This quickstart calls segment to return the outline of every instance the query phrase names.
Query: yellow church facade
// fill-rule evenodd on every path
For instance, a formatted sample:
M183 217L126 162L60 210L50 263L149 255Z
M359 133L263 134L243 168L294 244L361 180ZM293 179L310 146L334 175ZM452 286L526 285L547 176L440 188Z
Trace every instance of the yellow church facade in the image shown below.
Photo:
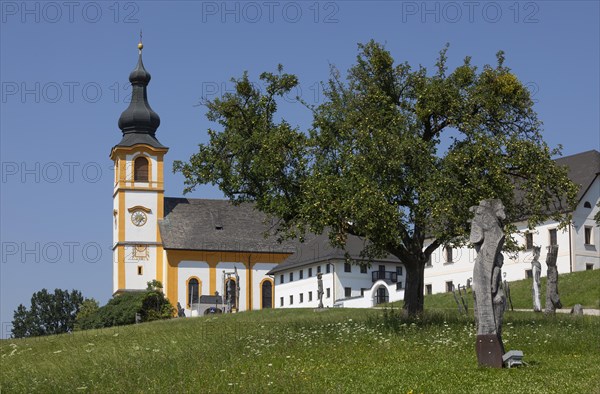
M296 251L295 242L280 243L273 237L263 236L272 224L249 204L233 205L224 200L194 199L165 197L164 172L164 157L169 149L157 140L156 131L160 124L160 118L150 107L147 97L147 87L151 77L142 62L142 46L140 42L138 63L129 77L132 87L132 97L129 107L120 115L119 124L123 139L111 149L110 157L114 164L113 213L113 294L145 290L148 281L157 280L163 284L163 291L174 306L179 304L186 316L201 314L200 304L211 301L218 308L240 311L274 307L275 291L273 279L267 273Z

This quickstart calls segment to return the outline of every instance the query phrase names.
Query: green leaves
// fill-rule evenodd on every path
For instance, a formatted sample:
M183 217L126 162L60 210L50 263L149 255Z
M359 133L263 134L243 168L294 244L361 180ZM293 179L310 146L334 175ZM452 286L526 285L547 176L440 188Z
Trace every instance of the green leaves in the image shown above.
M430 254L438 245L447 243L460 244L468 232L469 208L483 199L498 198L503 201L510 221L526 219L533 225L551 217L569 220L563 214L574 206L576 191L565 170L557 167L552 158L559 151L550 149L543 140L541 127L527 89L505 65L504 52L498 52L496 67L486 65L480 72L466 57L463 64L450 72L447 66L448 46L441 50L433 76L423 67L414 70L406 63L396 65L392 56L380 43L359 44L357 59L345 78L332 66L330 79L324 86L324 102L313 109L313 126L305 134L284 120L274 121L278 101L299 83L296 76L285 74L280 64L277 73L264 73L259 77L267 86L263 94L250 82L246 73L234 82L236 91L207 103L209 119L218 123L222 130L209 130L210 143L201 146L188 163L176 162L175 169L186 177L186 192L203 183L217 184L227 197L235 202L254 201L258 210L281 219L279 230L292 236L296 229L320 232L329 228L333 244L343 245L348 233L362 236L374 245L365 252L369 256L386 253L395 254L416 276L407 280L417 281L417 286L408 286L407 292L422 291L423 268ZM411 311L422 309L422 297L411 297L421 304ZM426 236L433 246L424 249ZM507 226L507 233L515 227Z
M14 313L12 336L18 338L57 334L71 332L74 327L76 316L84 299L80 291L74 290L70 292L67 290L55 289L54 293L50 293L45 289L32 294L30 310L21 304Z

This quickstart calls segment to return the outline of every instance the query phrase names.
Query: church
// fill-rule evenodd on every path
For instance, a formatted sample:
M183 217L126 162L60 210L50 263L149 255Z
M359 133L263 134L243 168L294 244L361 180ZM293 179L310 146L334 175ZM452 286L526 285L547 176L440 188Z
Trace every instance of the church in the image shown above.
M370 267L351 265L345 261L345 253L330 246L326 236L316 236L302 244L298 241L278 242L276 238L263 236L273 224L250 204L233 205L225 200L195 199L165 197L163 160L169 149L159 141L156 134L161 119L151 108L146 93L151 77L142 62L143 45L140 41L137 66L128 76L132 86L132 101L118 119L123 138L111 149L110 157L114 164L113 210L113 294L144 290L150 280L159 280L169 301L188 317L202 314L208 304L226 311L242 311L281 307L316 307L321 300L317 297L317 288L321 288L323 305L333 307L371 307L380 303L402 300L404 293L404 266L392 255L372 263ZM505 265L505 280L524 279L529 273L532 247L559 244L558 273L600 268L598 228L593 220L600 197L600 152L593 150L557 160L570 167L570 178L580 186L579 203L573 215L575 221L566 229L557 229L557 223L548 222L533 230L528 230L525 223L518 223L526 250L515 258L510 258ZM472 249L438 248L425 271L425 293L451 291L458 285L465 285L472 274L474 257ZM346 251L357 258L364 245L361 239L349 237Z
M170 301L183 307L186 315L191 316L202 296L214 296L217 292L222 296L220 305L228 298L230 310L237 311L270 308L274 305L274 281L266 273L294 253L296 242L278 243L275 238L266 238L262 235L268 228L265 217L248 204L234 206L223 200L172 198L164 196L164 157L169 150L157 138L156 132L160 124L160 118L148 104L147 87L151 77L142 62L143 44L139 43L138 64L129 76L132 87L132 97L128 108L121 115L118 123L123 138L111 149L110 156L114 163L113 215L113 293L118 294L127 291L145 290L148 281L156 279L163 284L163 290Z

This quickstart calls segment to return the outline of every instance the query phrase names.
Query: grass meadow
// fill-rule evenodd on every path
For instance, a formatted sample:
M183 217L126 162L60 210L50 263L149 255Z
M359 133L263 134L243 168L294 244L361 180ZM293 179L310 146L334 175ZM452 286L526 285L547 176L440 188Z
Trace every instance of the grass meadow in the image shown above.
M265 310L209 317L178 319L47 337L0 340L0 388L2 393L21 392L59 393L114 392L149 393L153 392L250 393L272 392L281 393L511 393L600 393L600 317L558 314L550 317L537 312L506 312L503 338L506 350L523 350L528 366L511 369L478 368L475 352L475 332L473 318L459 315L454 304L452 308L430 308L421 319L412 320L400 319L398 309L328 309L317 312L311 309ZM566 285L561 292L561 298L568 298ZM597 283L589 292L598 294Z

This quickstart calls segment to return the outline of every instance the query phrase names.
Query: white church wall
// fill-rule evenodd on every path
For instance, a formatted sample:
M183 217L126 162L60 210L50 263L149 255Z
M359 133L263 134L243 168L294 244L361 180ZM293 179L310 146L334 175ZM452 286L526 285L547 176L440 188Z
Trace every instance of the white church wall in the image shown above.
M125 239L129 242L143 241L148 242L156 242L157 228L158 224L156 215L157 213L157 194L153 191L132 191L125 194L125 212L119 214L125 214ZM146 214L147 216L147 222L142 226L137 226L132 223L131 218L131 214L128 210L129 208L140 205L150 209L152 211Z
M113 213L112 217L113 233L112 231L113 237L113 247L115 246L118 241L119 234L118 231L118 225L119 205L118 198L113 198ZM117 214L114 213L116 212Z
M125 289L140 289L142 290L147 288L147 282L156 278L156 248L148 246L147 250L148 256L147 260L135 258L134 252L135 250L135 245L127 245L125 248ZM142 275L138 274L138 267L142 266Z
M253 265L252 280L252 309L257 310L262 309L262 303L261 282L265 279L272 279L271 277L266 275L266 273L277 265L273 263L257 263ZM273 307L275 307L276 298L274 296L273 301ZM273 287L272 291L275 292L275 288Z
M209 266L207 262L199 261L188 261L184 260L179 263L177 273L178 271L178 276L177 280L178 284L178 290L177 301L173 303L179 302L184 309L187 317L191 316L191 311L188 307L187 302L187 280L194 276L200 280L200 295L209 295L209 283L210 277L209 270Z
M219 293L223 296L223 301L226 302L226 295L224 287L223 275L223 271L229 272L233 272L235 267L237 267L240 284L239 282L240 291L238 311L245 311L247 303L247 286L246 269L244 263L238 262L219 262L216 267L216 288Z
M113 249L113 292L117 291L119 289L118 284L118 249L114 248L116 249Z

